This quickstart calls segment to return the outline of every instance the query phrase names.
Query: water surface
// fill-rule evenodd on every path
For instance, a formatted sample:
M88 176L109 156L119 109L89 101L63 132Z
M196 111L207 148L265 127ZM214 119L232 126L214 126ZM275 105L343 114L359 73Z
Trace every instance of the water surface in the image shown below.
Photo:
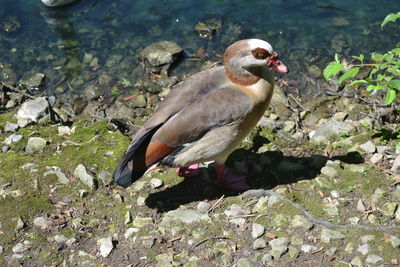
M0 32L0 63L11 68L15 75L15 80L40 72L45 73L47 78L45 89L50 95L59 86L59 92L82 89L87 81L104 72L112 73L118 79L128 79L134 83L137 78L132 72L138 65L136 54L146 46L156 41L163 40L175 41L184 48L188 58L197 56L196 52L198 48L203 47L209 56L198 62L191 61L187 70L192 72L200 69L202 63L207 60L221 60L214 54L223 54L224 49L231 43L239 39L256 37L269 41L279 53L292 72L288 77L295 80L300 78L302 73L307 74L307 67L311 64L323 68L336 51L348 56L375 51L382 52L395 46L399 42L398 35L399 26L393 23L381 30L379 25L387 13L400 11L400 2L396 0L356 0L352 1L332 0L202 0L142 0L138 1L122 0L83 0L63 8L55 9L44 7L39 0L0 0L0 22L10 16L17 18L21 26L15 33ZM212 40L200 39L193 28L198 21L206 21L211 18L221 20L222 28ZM100 63L96 66L90 66L84 62L85 53L98 58ZM78 80L84 75L83 82Z

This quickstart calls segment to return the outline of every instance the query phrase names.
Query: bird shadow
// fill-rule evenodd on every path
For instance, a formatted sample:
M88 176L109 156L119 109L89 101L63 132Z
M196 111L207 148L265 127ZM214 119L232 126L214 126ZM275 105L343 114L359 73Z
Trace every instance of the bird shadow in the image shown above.
M328 160L337 160L349 164L359 164L363 163L363 157L357 152L352 152L345 155L330 157L317 154L302 157L286 156L280 151L257 153L244 149L237 149L231 154L226 163L228 168L236 169L247 169L247 183L254 189L269 189L281 185L289 184L304 180L311 180L318 176ZM202 174L192 177L186 178L181 182L161 191L152 193L148 196L145 203L150 208L155 209L159 212L165 212L176 209L181 205L199 201L211 201L219 198L223 196L232 196L240 194L220 189L213 184L216 177L215 171L212 166L207 168L202 168Z

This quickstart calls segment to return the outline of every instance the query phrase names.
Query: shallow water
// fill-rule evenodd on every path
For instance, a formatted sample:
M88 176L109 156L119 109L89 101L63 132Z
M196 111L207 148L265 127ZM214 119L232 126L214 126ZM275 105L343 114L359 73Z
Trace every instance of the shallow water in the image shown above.
M41 72L46 74L46 89L48 94L52 94L57 87L62 87L58 92L66 92L72 88L65 81L72 81L74 89L79 90L89 78L103 72L108 72L120 79L130 79L133 83L136 78L131 71L139 65L135 54L154 41L165 40L175 41L184 48L188 57L195 56L198 48L203 47L210 57L198 62L190 62L181 71L199 71L203 60L221 60L214 54L223 54L224 48L236 40L254 37L268 40L280 54L283 61L290 67L292 72L289 77L294 80L307 71L307 65L312 63L322 69L336 51L349 56L376 51L384 51L394 47L399 41L398 36L399 24L390 24L381 31L380 24L387 13L400 11L400 2L396 0L356 0L352 1L332 0L317 1L313 0L206 0L202 1L160 0L133 1L129 0L84 0L60 9L45 8L39 0L0 0L0 24L6 17L15 16L21 26L15 33L0 32L0 59L1 67L7 66L13 70L15 81L35 73ZM222 19L222 28L211 41L199 38L193 27L199 21L212 18ZM90 67L82 62L85 52L99 58L99 66ZM82 82L76 82L81 75L86 75Z

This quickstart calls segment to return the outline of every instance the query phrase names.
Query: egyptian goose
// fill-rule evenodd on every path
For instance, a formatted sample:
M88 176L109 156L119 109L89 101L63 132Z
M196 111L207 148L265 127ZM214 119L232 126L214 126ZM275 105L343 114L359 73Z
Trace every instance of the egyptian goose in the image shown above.
M274 85L274 75L270 69L283 73L287 73L289 69L278 59L278 55L268 42L258 39L248 39L235 42L226 49L224 56L224 65L216 67L197 73L176 86L160 104L154 114L135 135L122 161L113 174L114 181L125 188L142 176L154 164L173 167L179 167L179 174L187 176L196 171L197 163L214 160L217 178L214 184L227 190L242 191L249 188L245 181L245 177L236 175L224 167L224 163L229 155L253 129L264 113L272 97Z

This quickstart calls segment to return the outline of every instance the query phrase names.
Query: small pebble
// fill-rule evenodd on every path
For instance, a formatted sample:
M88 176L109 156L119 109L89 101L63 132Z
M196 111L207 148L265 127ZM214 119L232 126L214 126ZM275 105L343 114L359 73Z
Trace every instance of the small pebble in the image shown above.
M370 140L360 145L360 148L366 152L371 154L375 152L376 151L376 147L374 143Z
M317 247L312 245L306 244L305 244L301 246L301 251L306 252L304 253L309 253L318 249Z
M371 254L367 256L366 262L369 264L375 264L383 260L382 257L379 256L375 254Z
M263 235L265 231L265 227L257 223L253 223L252 226L252 233L251 233L253 238L257 238Z
M163 186L163 181L161 179L153 178L150 181L150 185L152 189L155 189L160 187Z
M199 202L197 206L197 210L202 213L207 213L211 206L212 205L208 202L202 201L200 202Z
M373 164L377 164L381 162L382 162L383 158L383 155L378 153L375 153L370 159L371 163Z
M357 250L358 252L364 255L367 255L369 252L369 245L367 244L363 244L361 245L357 248Z
M98 240L97 239L97 244L100 245L100 253L103 258L108 257L111 252L112 251L114 247L112 242L112 238L110 237L105 237L107 238L102 238Z
M366 208L362 200L360 198L357 203L357 209L358 211L365 212Z
M262 238L258 238L254 241L253 245L253 249L255 249L256 250L265 248L267 246L266 241Z

